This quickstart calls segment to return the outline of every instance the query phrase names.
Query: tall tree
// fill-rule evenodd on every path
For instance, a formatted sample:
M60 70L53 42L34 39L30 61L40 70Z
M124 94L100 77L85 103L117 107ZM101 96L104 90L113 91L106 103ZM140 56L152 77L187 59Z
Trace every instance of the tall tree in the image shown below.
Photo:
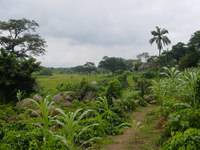
M97 69L94 63L92 62L86 62L84 65L84 69L87 74L90 75L92 72L97 70Z
M156 42L159 52L159 56L161 55L161 51L163 47L163 45L169 45L171 42L167 36L164 35L167 34L168 34L168 30L167 30L164 28L162 29L156 26L156 31L151 31L152 36L153 34L153 39L152 37L149 41L150 44L154 44L152 43Z
M137 55L136 57L142 61L144 60L145 63L149 57L150 57L148 53L149 52L144 52L142 53Z
M23 18L18 20L12 19L8 20L8 22L0 21L0 45L6 50L10 53L14 54L15 56L20 58L24 58L28 57L32 55L37 56L45 53L46 41L39 36L36 32L36 28L39 27L38 23L37 23L33 20L31 21L27 19Z
M102 68L110 72L112 72L113 76L115 73L115 71L120 70L124 71L125 70L127 69L127 65L125 61L125 59L121 58L112 57L104 56L103 58L99 63L98 67L101 68Z
M192 47L196 50L199 51L200 49L200 30L195 32L194 33L190 39L188 45L188 46Z

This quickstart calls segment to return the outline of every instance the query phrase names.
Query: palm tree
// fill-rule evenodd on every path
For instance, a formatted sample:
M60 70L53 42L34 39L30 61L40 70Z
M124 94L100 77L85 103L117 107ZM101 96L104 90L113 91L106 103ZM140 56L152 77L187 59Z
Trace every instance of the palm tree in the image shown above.
M164 28L162 29L156 26L156 31L151 31L152 36L153 34L153 39L152 37L149 41L150 44L152 44L156 41L157 46L159 51L159 56L161 55L161 51L163 47L163 45L169 45L171 42L167 36L164 35L168 33L168 32L169 31Z

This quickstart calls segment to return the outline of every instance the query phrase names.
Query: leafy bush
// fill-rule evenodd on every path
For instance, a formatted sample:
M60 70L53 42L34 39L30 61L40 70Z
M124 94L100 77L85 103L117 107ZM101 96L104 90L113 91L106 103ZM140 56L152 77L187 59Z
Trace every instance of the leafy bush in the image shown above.
M196 67L198 66L199 58L199 54L197 53L192 53L188 54L181 58L179 65L180 70L183 70L187 68Z
M138 105L142 106L143 107L147 106L148 104L143 98L139 97Z
M121 118L124 118L125 117L124 110L122 106L118 104L119 105L115 104L110 110L116 114Z
M67 82L69 83L62 83L57 86L57 88L60 92L67 91L73 91L77 92L78 89L80 85L78 84L80 83L73 83Z
M200 119L200 110L196 109L185 109L178 111L169 115L168 124L168 129L170 129L170 131L184 131L189 128L196 128L200 129L200 123L199 125Z
M87 129L84 133L85 134L80 135L79 140L82 141L87 141L87 140L92 138L95 137L104 137L106 136L107 124L110 124L104 120L103 121L100 116L99 118L98 116L94 118L90 118L83 120L81 120L80 124L83 126L88 126L95 123L100 124L97 126L93 126Z
M91 84L84 79L83 78L80 82L78 89L78 93L80 97L80 99L84 99L82 98L89 92L94 92L92 93L98 92L98 88L94 85Z
M20 150L25 150L29 149L31 150L46 149L57 150L59 149L64 150L66 149L62 143L57 139L54 137L49 135L48 140L46 144L43 143L43 138L44 132L42 128L38 128L31 126L33 127L29 128L25 127L28 129L23 128L18 130L9 130L5 132L4 136L0 141L0 150L11 150L9 149L15 150L22 149Z
M71 102L70 107L72 108L76 108L74 109L81 108L83 109L88 107L87 106L83 101L76 100L78 99L75 99Z
M105 92L105 96L106 96L108 100L108 104L111 105L113 104L112 98L115 98L116 99L121 97L122 93L122 87L120 83L116 78L115 80L113 80L109 82Z
M175 133L175 135L167 141L161 149L162 150L196 150L200 149L200 129L188 128L190 129L187 129L184 133L180 132Z
M120 124L124 123L124 120L121 118L115 113L109 110L107 111L105 111L105 112L101 114L102 119L106 120L107 121L113 125L115 126L119 126Z
M118 103L118 105L120 105L123 109L125 111L132 111L136 109L137 106L138 108L138 104L134 101L139 98L138 93L137 91L126 90L128 91L124 92L122 97Z
M150 79L155 78L157 74L156 73L152 71L147 71L149 72L145 72L140 76L143 78Z
M70 83L70 82L63 84L59 84L57 87L57 88L60 92L67 91L73 91L77 92L77 97L78 95L81 101L88 92L92 92L94 93L98 92L98 87L89 83L89 82L85 80L87 79L82 78L84 79L80 80L80 82L74 83Z
M133 81L137 83L139 79L138 78L137 76L134 76L132 77Z
M16 94L18 90L25 91L25 92L27 95L34 91L34 87L36 84L35 80L32 76L32 73L39 70L39 67L40 63L37 63L35 58L30 58L26 60L22 59L24 60L17 59L13 54L8 54L4 49L0 49L0 75L1 73L0 80L0 102L7 103L10 101L12 101L16 102Z
M5 148L6 145L12 149L12 150L16 150L20 149L22 150L26 150L31 147L33 148L31 149L35 149L36 149L40 147L41 147L42 143L41 145L42 137L39 131L37 134L36 136L36 134L28 133L26 133L28 132L24 130L14 131L16 130L12 130L7 132L6 132L5 136L2 139L0 145L1 145L0 149ZM29 145L31 144L31 141L35 143L35 148L32 147L34 146Z
M123 73L122 75L118 76L118 80L121 84L123 88L127 88L129 85L127 81L127 73Z
M137 83L137 87L140 88L141 92L140 95L142 96L151 94L150 93L150 88L148 87L152 86L151 82L150 82L146 80L142 80Z

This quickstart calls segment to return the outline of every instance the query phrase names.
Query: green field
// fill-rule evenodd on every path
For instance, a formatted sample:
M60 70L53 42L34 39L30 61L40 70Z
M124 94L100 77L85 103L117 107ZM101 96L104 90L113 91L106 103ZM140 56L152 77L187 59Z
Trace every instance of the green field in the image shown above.
M106 75L92 75L88 76L88 75L70 74L63 74L65 75L57 74L59 75L47 76L40 76L36 78L36 79L40 86L42 86L45 90L54 89L60 84L63 83L73 82L77 82L82 79L84 78L89 81L96 81L98 82L104 79L108 78L108 76Z

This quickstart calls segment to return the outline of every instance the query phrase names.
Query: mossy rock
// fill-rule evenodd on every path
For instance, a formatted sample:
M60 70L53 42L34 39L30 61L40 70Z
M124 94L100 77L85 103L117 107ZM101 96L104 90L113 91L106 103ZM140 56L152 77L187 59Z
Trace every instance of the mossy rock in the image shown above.
M22 100L18 102L17 102L16 106L19 107L30 107L31 106L33 102L31 101L34 99L26 98Z
M43 100L43 97L41 95L37 94L36 93L33 97L33 100L37 101L42 100Z

